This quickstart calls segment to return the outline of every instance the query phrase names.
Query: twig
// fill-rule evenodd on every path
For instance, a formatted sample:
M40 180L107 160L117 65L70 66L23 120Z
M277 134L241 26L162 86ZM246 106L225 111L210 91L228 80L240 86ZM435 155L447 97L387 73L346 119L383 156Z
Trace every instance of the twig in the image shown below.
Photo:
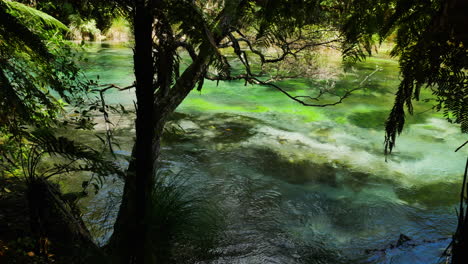
M119 86L115 84L111 84L99 85L99 87L106 87L102 89L92 89L91 92L97 92L101 93L105 92L110 89L116 89L120 91L128 90L136 87L136 86L135 82L134 84L124 87Z
M135 83L133 84L125 87L121 87L114 84L100 85L106 87L102 89L94 89L90 91L95 92L99 92L103 115L105 121L106 131L106 138L110 153L114 156L115 156L112 145L112 131L110 126L112 123L109 118L109 115L106 109L107 106L105 102L104 93L108 90L112 89L116 89L120 91L123 91L131 89L137 86L136 85Z
M260 80L256 78L252 78L256 83L261 85L273 87L281 92L291 99L305 106L318 107L322 107L333 106L342 103L342 101L348 97L355 91L361 88L359 86L353 89L347 91L344 95L340 96L339 100L332 103L320 104L311 104L299 99L299 98L304 97L310 97L308 96L294 96L289 93L277 85L276 85L272 83L267 83ZM318 97L320 97L322 93L321 91L321 94L317 97L313 99L318 101Z
M100 96L102 107L103 116L105 120L106 132L106 137L109 148L111 154L114 155L114 153L111 140L112 136L112 132L110 128L110 124L112 124L109 118L109 115L106 109L107 106L105 102L104 96L104 92L100 92Z
M462 148L466 145L468 144L468 141L467 141L464 143L455 150L455 152L456 152Z

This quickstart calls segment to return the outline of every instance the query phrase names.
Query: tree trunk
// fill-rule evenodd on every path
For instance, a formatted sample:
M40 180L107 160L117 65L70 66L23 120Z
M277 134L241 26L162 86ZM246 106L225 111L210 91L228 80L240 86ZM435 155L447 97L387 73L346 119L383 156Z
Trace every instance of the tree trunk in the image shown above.
M134 224L137 224L132 219L136 214L135 204L137 201L136 193L138 192L136 176L138 173L138 159L139 155L137 146L138 142L139 129L137 125L137 141L132 150L132 157L127 172L122 200L117 219L114 225L114 232L107 246L111 254L121 260L114 260L118 263L129 263L131 253L130 249L132 244L136 244L134 239L142 239L140 238L132 237L132 230L135 230ZM168 116L173 112L193 88L198 80L203 77L203 73L208 61L209 55L209 51L205 51L199 56L198 60L188 67L169 92L167 96L153 104L153 124L151 127L153 139L152 144L148 144L152 149L151 153L153 158L153 175L150 179L152 184L146 187L152 187L154 182L154 177L158 167L156 161L158 160L160 152L160 144L164 126ZM151 190L146 188L147 193L151 195ZM137 110L137 124L139 116ZM149 195L144 199L150 199Z
M152 54L152 16L150 7L142 5L135 7L134 29L135 39L134 63L136 80L137 108L136 133L136 142L132 151L132 157L127 172L121 206L114 227L114 232L107 247L114 259L114 263L144 263L145 255L148 255L147 240L146 236L147 232L146 211L150 202L157 166L156 162L159 156L161 138L165 122L170 115L189 93L203 76L213 50L210 44L206 43L200 47L200 52L197 58L184 72L170 89L166 89L166 82L162 82L159 75L168 74L165 79L168 83L172 77L172 69L160 61L157 66L158 70L158 83L153 85L153 64L155 60ZM158 93L154 94L155 88L159 88ZM165 53L157 56L171 56Z
M151 1L136 1L134 16L134 33L135 37L134 64L136 83L137 108L136 117L136 142L132 153L132 157L125 181L124 193L117 221L114 227L114 233L109 246L118 263L145 263L147 240L146 236L147 232L147 209L154 183L154 163L156 157L153 152L153 139L155 139L154 120L154 98L153 79L154 75L152 49L152 29L153 21Z
M460 206L458 214L458 222L457 229L453 237L451 252L452 250L452 255L451 264L457 264L468 263L468 251L467 253L468 245L468 203L466 199L468 188L468 160L467 158L464 174L461 193L460 196Z

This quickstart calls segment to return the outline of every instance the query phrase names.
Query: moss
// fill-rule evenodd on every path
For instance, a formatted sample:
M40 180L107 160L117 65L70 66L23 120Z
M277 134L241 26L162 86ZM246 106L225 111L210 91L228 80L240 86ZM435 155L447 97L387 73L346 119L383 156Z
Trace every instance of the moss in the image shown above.
M253 105L246 105L245 107L241 106L226 104L221 104L213 102L199 98L188 98L184 103L183 107L185 108L194 109L200 111L212 111L235 112L263 112L267 111L267 108L259 106Z
M336 117L334 120L335 122L339 124L343 124L347 123L347 119L344 117Z

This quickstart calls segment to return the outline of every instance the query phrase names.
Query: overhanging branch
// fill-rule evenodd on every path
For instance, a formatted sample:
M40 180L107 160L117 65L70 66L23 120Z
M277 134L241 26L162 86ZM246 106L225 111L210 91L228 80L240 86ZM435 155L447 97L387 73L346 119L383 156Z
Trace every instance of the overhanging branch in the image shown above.
M285 95L289 98L305 106L318 107L322 107L333 106L342 103L344 99L348 98L351 94L357 90L361 89L363 84L373 75L377 72L381 70L381 68L377 68L369 74L360 82L358 86L352 89L346 90L344 94L340 95L324 90L320 90L318 95L314 97L313 96L301 95L295 96L288 92L284 89L277 85L271 80L260 80L259 77L261 76L255 76L247 74L242 74L234 76L225 77L221 76L211 76L207 75L205 78L210 80L217 81L223 81L244 80L248 83L272 87L279 91ZM335 102L329 103L320 104L314 103L309 103L302 99L304 98L313 101L318 101L324 94L328 94L339 97Z

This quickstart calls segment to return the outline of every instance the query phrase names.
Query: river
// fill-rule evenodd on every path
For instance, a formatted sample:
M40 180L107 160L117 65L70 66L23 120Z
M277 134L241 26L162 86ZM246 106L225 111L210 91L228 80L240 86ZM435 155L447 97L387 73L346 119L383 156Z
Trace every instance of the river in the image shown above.
M334 85L337 89L356 86L379 66L380 70L363 82L363 89L338 105L324 108L303 107L272 88L246 85L242 82L206 82L201 92L193 91L173 115L172 128L165 134L162 152L162 170L185 177L194 186L220 202L226 212L227 228L224 241L217 250L221 256L208 263L404 263L420 264L437 263L456 227L455 208L458 201L461 180L468 148L454 152L466 139L457 126L449 123L426 102L416 104L414 116L408 116L405 129L398 139L396 148L386 163L383 148L385 119L392 105L395 92L399 82L397 62L382 54L355 65L348 72L342 72L332 81L301 79L284 81L279 84L292 93L307 94L314 88ZM90 79L99 75L100 82L127 85L133 83L132 52L126 45L103 43L88 45L86 70ZM116 202L122 185L118 181L107 185L88 205L88 221L98 225L106 222L96 215L106 210L112 220L118 207L95 209L111 196ZM129 155L134 134L132 128L122 128L117 134L122 144L117 153ZM132 91L106 94L107 103L119 103L132 108L134 98ZM390 248L390 244L395 244L402 233L412 240L401 247ZM100 232L98 241L104 241L110 233Z

